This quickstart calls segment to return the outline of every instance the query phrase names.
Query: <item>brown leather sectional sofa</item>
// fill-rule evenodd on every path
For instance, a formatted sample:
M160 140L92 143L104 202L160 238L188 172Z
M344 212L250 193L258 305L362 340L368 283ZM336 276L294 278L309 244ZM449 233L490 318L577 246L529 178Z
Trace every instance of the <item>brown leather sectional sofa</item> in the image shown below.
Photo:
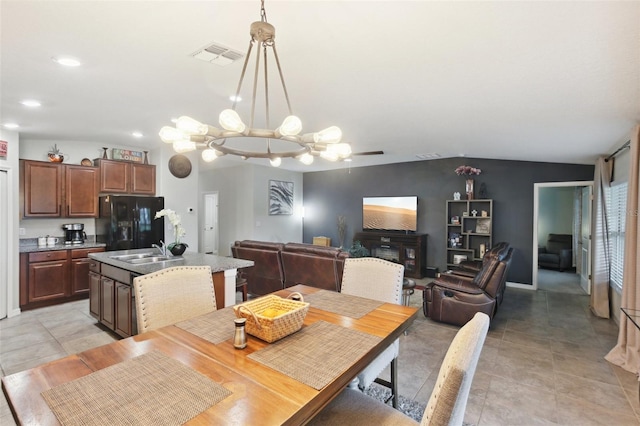
M340 291L344 260L349 254L337 248L298 243L290 243L286 244L248 240L234 242L232 249L233 257L255 261L254 267L242 269L247 280L249 293L256 295L262 295L288 287L301 284L334 291Z

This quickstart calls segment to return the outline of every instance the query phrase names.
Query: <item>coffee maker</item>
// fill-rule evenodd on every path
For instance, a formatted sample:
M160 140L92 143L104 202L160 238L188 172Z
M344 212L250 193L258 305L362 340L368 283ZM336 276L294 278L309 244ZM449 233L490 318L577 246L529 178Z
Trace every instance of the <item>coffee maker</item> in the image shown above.
M80 223L75 223L71 224L66 224L62 225L62 228L65 232L65 239L64 244L83 244L86 238L86 235L84 231L84 225Z

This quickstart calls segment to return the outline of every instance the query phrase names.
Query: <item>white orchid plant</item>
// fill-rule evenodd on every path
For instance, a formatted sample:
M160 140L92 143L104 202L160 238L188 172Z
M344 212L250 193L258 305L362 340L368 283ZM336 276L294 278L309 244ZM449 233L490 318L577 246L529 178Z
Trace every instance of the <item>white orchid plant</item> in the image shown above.
M181 244L180 241L181 237L185 236L186 232L181 223L181 217L174 210L168 209L162 209L155 214L154 220L163 217L167 217L173 227L175 237L175 241L167 246L170 249L176 245ZM181 243L187 246L189 246L185 243Z

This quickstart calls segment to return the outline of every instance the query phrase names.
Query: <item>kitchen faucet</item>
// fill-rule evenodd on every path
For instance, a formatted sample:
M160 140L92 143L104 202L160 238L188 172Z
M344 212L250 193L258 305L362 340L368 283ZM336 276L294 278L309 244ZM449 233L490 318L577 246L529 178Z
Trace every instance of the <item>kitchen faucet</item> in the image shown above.
M154 244L156 243L152 244L153 249L154 248L157 248L161 253L164 256L168 256L167 251L167 249L165 244L161 239L160 241L160 245Z

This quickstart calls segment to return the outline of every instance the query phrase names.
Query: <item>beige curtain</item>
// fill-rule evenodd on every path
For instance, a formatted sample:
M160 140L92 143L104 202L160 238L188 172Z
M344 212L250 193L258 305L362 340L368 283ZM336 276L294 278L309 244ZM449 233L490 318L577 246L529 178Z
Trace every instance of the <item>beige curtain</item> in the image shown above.
M627 212L625 232L625 247L621 307L640 310L640 207L639 199L640 195L640 126L636 126L631 138L630 149L630 164L627 199ZM608 361L636 374L640 374L640 331L625 315L621 313L620 327L617 345L605 356Z
M596 163L594 177L594 202L592 228L591 232L592 238L591 263L592 265L592 287L590 303L590 307L593 314L599 317L606 318L610 318L609 297L609 284L610 257L606 206L604 194L605 190L610 185L613 161L606 162L604 157L600 157Z

